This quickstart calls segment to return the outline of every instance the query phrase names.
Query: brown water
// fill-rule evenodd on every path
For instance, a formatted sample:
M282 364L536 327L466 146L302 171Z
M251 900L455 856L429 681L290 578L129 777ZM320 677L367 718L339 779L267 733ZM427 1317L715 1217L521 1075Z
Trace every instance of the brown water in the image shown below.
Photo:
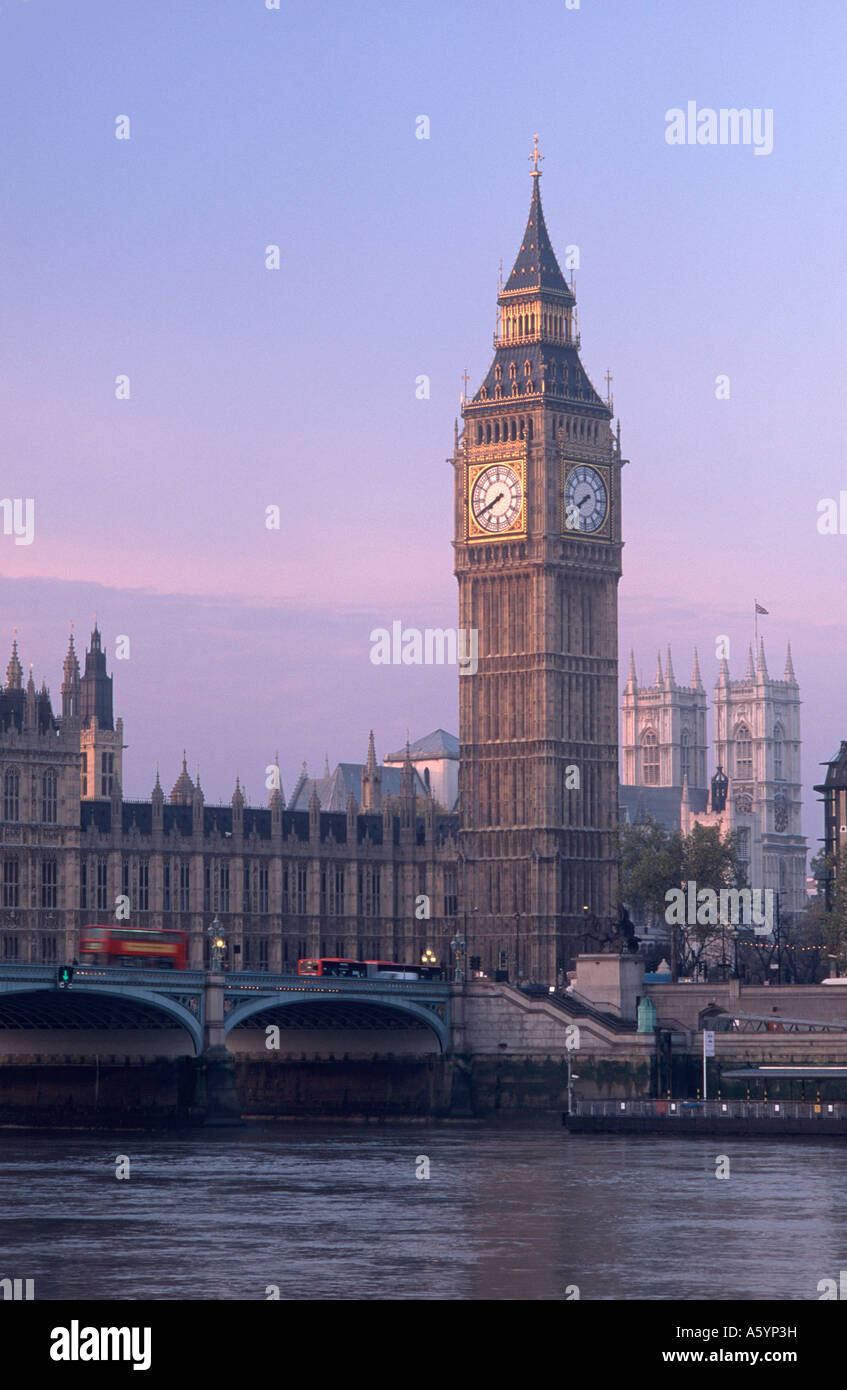
M406 1128L287 1126L202 1134L82 1136L0 1131L0 1276L34 1278L36 1299L265 1299L267 1286L278 1286L280 1299L563 1299L568 1285L578 1285L582 1299L818 1299L817 1282L847 1268L847 1141L673 1139L570 1136L563 1131L493 1131L462 1126ZM717 1154L729 1157L730 1179L715 1178ZM129 1180L114 1177L119 1153L130 1158ZM418 1157L429 1158L429 1179L417 1179Z

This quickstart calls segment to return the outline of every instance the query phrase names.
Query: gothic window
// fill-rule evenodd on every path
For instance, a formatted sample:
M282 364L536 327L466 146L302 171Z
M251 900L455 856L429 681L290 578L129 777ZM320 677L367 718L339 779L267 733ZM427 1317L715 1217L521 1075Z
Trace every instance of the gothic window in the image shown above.
M107 892L108 886L107 867L107 859L104 857L99 857L96 862L96 906L98 911L105 911L107 908Z
M483 385L480 390L480 399L484 400L488 399L488 393L487 388Z
M525 389L527 394L531 394L534 393L534 385L532 379L528 379L526 383Z
M3 866L3 907L20 907L20 868L17 859L7 859Z
M740 781L752 780L753 774L752 741L750 732L746 725L740 724L736 732L736 778Z
M53 771L49 771L42 776L42 822L46 824L55 824L57 819L57 774Z
M113 784L114 758L114 754L103 752L101 756L101 796L103 797L111 795Z
M18 958L18 935L4 935L3 940L3 959L7 961L16 961Z
M781 726L777 725L774 731L774 776L776 780L782 780L784 777L784 759L783 752L784 746L783 742L784 736L783 730Z
M19 820L19 790L20 780L18 772L14 770L10 770L5 773L4 782L4 820L15 822Z
M491 427L490 423L485 426L485 435L486 443L491 443Z
M529 360L524 361L524 376L528 379L531 375L531 364Z
M659 782L659 751L657 737L653 730L646 730L642 737L642 768L644 785L658 786Z
M84 858L80 865L80 908L84 910L88 908L88 863Z
M53 859L44 859L41 865L41 907L46 910L58 908L57 884L57 861Z
M529 440L533 440L533 423L531 417L528 422L528 436Z
M495 368L495 380L498 382L502 381L502 365L498 364Z
M219 911L228 913L230 910L230 872L229 865L225 863L220 863L218 872L219 882Z
M690 734L688 730L684 729L681 734L681 779L691 779L690 748Z
M187 913L190 909L190 864L181 862L179 870L179 910Z
M509 375L511 381L515 381L517 377L517 368L515 362L511 362L509 365Z
M502 397L502 387L498 384L496 384L494 392L494 399L499 401Z
M171 865L169 860L165 862L163 872L163 908L166 912L171 910Z
M257 891L258 903L257 905L259 913L267 913L269 909L269 886L268 867L264 864L259 864L257 872Z
M483 429L482 425L477 425L477 444L481 444L483 441Z
M344 916L344 867L336 867L328 870L327 875L329 883L329 914L337 916ZM344 953L339 951L339 955Z
M458 907L457 872L451 868L444 868L444 904L443 909L445 917L452 917L456 915Z
M137 907L139 911L145 912L149 910L149 860L141 860L138 865L138 888Z
M55 935L44 935L41 939L41 955L43 963L54 963L57 959L57 939Z
M512 397L519 395L519 388L517 382L513 382L511 390Z
M296 872L296 912L300 915L305 915L307 910L307 870L306 866L302 865L297 867Z

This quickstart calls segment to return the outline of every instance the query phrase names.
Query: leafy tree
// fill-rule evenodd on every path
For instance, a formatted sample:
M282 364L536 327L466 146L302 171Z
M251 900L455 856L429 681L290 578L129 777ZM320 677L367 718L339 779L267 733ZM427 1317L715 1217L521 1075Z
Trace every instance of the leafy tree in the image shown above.
M808 919L821 932L821 939L825 942L828 955L834 959L837 975L847 973L847 849L837 862L834 855L826 855L822 852L812 859L811 871L819 881L819 893L810 906L808 912Z
M620 828L621 899L636 910L667 923L667 894L670 889L684 889L689 881L695 882L698 891L705 888L719 893L721 888L744 887L744 875L735 835L722 837L718 827L708 827L695 823L690 835L685 836L679 831L671 831L652 818ZM724 929L720 923L708 924L690 923L682 927L669 924L672 979L676 977L678 960L682 959L686 969L697 969L706 958L709 945Z
M655 819L649 817L633 825L622 825L620 832L620 888L622 901L641 913L664 919L667 887L678 882L681 871L679 848L670 831Z

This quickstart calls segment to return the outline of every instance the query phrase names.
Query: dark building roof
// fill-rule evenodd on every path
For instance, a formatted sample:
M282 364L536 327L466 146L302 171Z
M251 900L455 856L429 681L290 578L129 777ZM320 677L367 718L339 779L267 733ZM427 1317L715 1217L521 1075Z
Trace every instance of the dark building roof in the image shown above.
M152 802L123 801L121 805L121 829L124 836L135 830L144 837L153 835ZM193 836L194 806L164 803L162 807L163 830L165 835ZM80 802L81 829L107 834L111 832L112 816L111 801L85 801ZM231 805L205 805L203 809L203 839L218 833L226 839L232 836L233 810ZM245 843L253 836L263 841L270 841L272 833L272 814L269 808L245 807L243 813L243 831ZM368 840L375 845L382 845L384 840L384 824L382 813L368 814L357 812L357 844ZM332 839L337 843L347 843L347 813L320 812L320 841ZM309 817L308 811L282 812L282 837L309 842ZM440 843L456 837L458 818L443 813L434 818L434 837ZM424 819L419 815L416 826L416 843L424 843ZM395 816L392 829L393 843L399 843L399 819Z
M524 237L511 273L504 288L504 292L521 291L540 289L556 292L573 302L575 298L561 271L546 227L540 195L540 175L533 176L532 198Z
M619 789L619 803L625 813L623 818L625 823L636 824L650 817L671 830L680 829L681 821L680 813L682 797L682 787L649 787L621 785ZM693 812L701 813L707 811L708 793L706 789L688 788L689 806Z
M365 765L359 764L339 763L330 777L316 778L300 777L293 791L288 809L307 811L314 791L320 802L321 811L345 812L351 792L358 806L362 803L362 776ZM402 791L402 768L386 767L380 769L382 797L399 796ZM420 774L414 771L414 783L416 794L420 797L426 797L428 792Z
M612 412L595 389L580 361L577 342L561 343L551 341L505 342L500 339L492 363L480 388L469 405L482 406L519 401L523 393L533 396L541 391L544 382L544 395L561 401L577 402L609 420ZM517 292L539 296L534 312L542 313L545 296L555 296L546 303L575 304L575 296L565 280L555 256L543 216L538 177L534 177L530 211L523 242L506 285L500 295L500 302ZM513 364L515 368L514 392L510 368ZM532 392L526 393L527 382L532 385ZM529 376L525 371L527 361L530 366ZM499 386L501 394L499 398L495 394Z
M91 717L96 714L100 728L113 730L113 713L112 677L106 674L106 657L101 648L101 636L96 624L91 635L91 643L85 657L85 668L80 684L82 721L86 724Z
M823 784L816 786L815 791L826 791L832 789L842 789L847 788L847 741L842 741L839 750L827 764L827 772Z
M411 759L422 758L440 758L459 759L459 741L457 737L440 728L409 745L409 752ZM385 755L384 762L401 763L405 761L406 749L404 748L396 752Z
M23 729L26 698L26 691L18 688L0 690L0 730L5 732L12 728L19 730ZM58 723L53 714L49 694L42 691L35 694L36 726L39 732L44 733L58 728Z

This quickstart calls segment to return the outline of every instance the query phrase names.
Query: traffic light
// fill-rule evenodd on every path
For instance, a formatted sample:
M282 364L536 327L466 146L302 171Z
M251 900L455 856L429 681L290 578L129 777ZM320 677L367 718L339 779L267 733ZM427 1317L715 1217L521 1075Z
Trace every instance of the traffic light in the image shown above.
M71 984L74 972L74 965L63 965L58 968L58 972L57 983L60 988L68 988Z

